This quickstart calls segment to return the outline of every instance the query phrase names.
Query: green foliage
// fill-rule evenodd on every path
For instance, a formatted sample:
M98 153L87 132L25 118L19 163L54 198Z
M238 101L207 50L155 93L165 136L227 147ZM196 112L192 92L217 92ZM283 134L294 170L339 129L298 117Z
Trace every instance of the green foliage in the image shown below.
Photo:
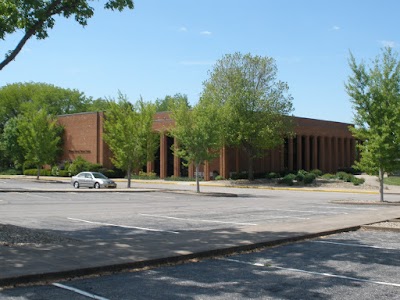
M3 153L3 160L8 161L8 165L12 165L11 164L17 168L19 168L23 166L25 158L24 157L24 151L18 142L19 131L18 130L18 119L15 117L8 120L5 125L3 133L0 137L0 147Z
M240 147L246 152L249 159L248 179L254 179L253 164L254 158L265 155L265 150L275 148L284 143L284 138L292 134L293 125L289 116L292 111L292 98L288 92L288 85L276 79L277 69L274 59L268 57L254 56L247 54L236 53L226 55L215 64L209 79L205 82L201 100L206 100L212 103L217 107L221 124L221 131L223 140L226 145Z
M240 172L238 173L232 173L230 177L231 180L235 180L246 179L248 178L248 174L245 172Z
M288 174L282 178L278 181L279 184L283 184L287 185L292 186L294 185L294 181L296 177L296 176L297 175L289 173L291 174Z
M23 173L23 175L30 176L37 176L38 170L39 169L25 169ZM40 169L40 176L52 176L51 170L45 169Z
M190 105L188 101L187 95L181 94L178 93L173 96L171 96L167 95L164 99L158 99L155 101L156 111L157 112L171 111L177 103L181 103L189 108L190 108Z
M379 173L380 185L380 200L383 201L383 176L385 172L390 172L400 168L400 93L400 62L397 54L389 46L382 51L382 55L377 57L373 62L371 67L367 67L364 63L357 64L355 59L351 53L349 63L352 73L346 85L346 89L355 110L355 115L354 120L355 126L350 129L356 139L363 141L357 145L360 152L360 161L356 163L356 167L370 174Z
M308 173L306 174L305 174L304 178L303 182L304 180L304 184L313 184L311 183L315 182L316 176L314 173Z
M44 110L34 111L36 110L27 110L24 114L18 121L18 130L19 134L18 139L18 143L24 151L24 157L27 162L36 165L39 169L42 165L51 164L55 161L60 148L61 142L62 128L57 123L55 119Z
M2 0L0 3L0 39L5 40L6 36L18 32L24 33L14 50L8 52L4 61L0 62L0 70L4 68L8 63L14 60L25 44L27 40L34 36L38 39L44 39L48 37L48 31L52 29L57 21L61 17L68 18L73 17L81 26L86 26L88 21L94 14L94 8L88 4L94 0L65 1L57 0L58 1L38 0ZM121 11L125 8L133 9L134 5L132 0L107 0L104 5L104 9L117 10Z
M323 174L322 177L321 175L322 179L329 180L335 179L338 177L334 174L326 173L327 174Z
M21 170L13 169L8 169L4 170L0 170L0 174L3 175L22 175L22 171Z
M86 171L100 172L107 176L108 175L104 174L106 170L101 167L103 166L99 164L95 164L91 163L80 156L78 156L73 162L68 165L68 168L66 165L66 169L71 176L73 176L81 172Z
M225 178L223 176L219 175L218 174L215 178L215 180L219 181L220 180L225 180Z
M273 179L280 178L280 174L275 172L271 172L267 174L266 177L268 179Z
M323 175L323 172L321 170L317 169L314 169L309 172L312 173L317 177L319 177Z
M307 173L305 173L298 171L300 172L297 172L295 179L297 182L303 182Z
M186 181L190 182L200 180L198 181L202 181L202 179L189 177L184 177L173 176L165 178L166 181Z
M126 171L128 176L128 187L130 187L132 170L139 169L149 161L153 160L158 146L158 135L152 131L153 119L155 111L155 104L147 103L141 99L133 104L128 101L127 97L119 93L118 98L118 102L113 101L109 101L109 110L105 113L104 132L104 139L110 148L113 154L112 161L116 167Z
M365 181L365 179L363 178L358 178L354 176L353 177L351 180L352 183L356 186L363 184Z
M201 99L197 105L191 110L185 101L177 101L173 103L171 117L175 121L175 125L171 130L171 135L177 139L178 143L174 145L172 149L175 155L183 159L189 163L194 163L197 175L199 171L199 166L205 162L211 160L219 155L219 150L222 145L220 121L218 107L212 102L207 99ZM200 192L198 181L197 182L197 192Z

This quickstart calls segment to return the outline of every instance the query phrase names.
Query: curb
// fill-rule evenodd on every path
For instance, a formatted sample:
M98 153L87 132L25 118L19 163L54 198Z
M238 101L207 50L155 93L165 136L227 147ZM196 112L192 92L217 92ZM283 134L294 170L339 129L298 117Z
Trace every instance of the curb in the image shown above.
M299 242L306 240L339 233L359 230L361 226L350 227L291 237L278 239L275 240L225 248L205 251L183 255L127 263L86 268L78 269L67 271L53 272L12 277L0 279L0 288L12 288L17 286L46 284L50 282L59 281L74 278L107 275L118 272L139 271L149 268L151 268L188 263L194 260L201 260L214 258L224 256L234 255L276 246L280 246L285 244Z

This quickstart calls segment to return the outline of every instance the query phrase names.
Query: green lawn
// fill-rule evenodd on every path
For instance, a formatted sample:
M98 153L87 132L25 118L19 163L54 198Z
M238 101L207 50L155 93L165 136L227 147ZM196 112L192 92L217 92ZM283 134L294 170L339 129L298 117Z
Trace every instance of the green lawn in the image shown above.
M400 186L400 176L392 176L388 177L384 179L384 183L390 185L395 185Z

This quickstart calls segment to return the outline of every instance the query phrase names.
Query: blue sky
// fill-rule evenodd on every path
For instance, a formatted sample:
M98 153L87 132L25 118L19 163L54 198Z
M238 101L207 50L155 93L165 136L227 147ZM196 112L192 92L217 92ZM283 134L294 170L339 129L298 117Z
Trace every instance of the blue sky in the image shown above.
M357 60L368 62L380 53L382 47L389 46L396 48L400 45L400 19L398 15L400 8L400 1L396 0L274 0L169 0L135 0L135 10L121 13L102 10L103 1L93 3L97 11L84 29L72 19L59 19L46 40L30 40L20 55L0 72L0 86L16 82L43 82L66 88L77 89L94 98L107 97L115 98L119 90L133 102L141 96L148 101L179 93L187 94L191 104L197 103L205 81L216 60L229 53L239 52L271 57L276 60L279 79L288 83L294 100L294 116L346 122L353 122L353 111L344 87L350 72L348 65L349 51L353 53ZM20 35L10 35L6 41L0 41L0 56L15 45Z

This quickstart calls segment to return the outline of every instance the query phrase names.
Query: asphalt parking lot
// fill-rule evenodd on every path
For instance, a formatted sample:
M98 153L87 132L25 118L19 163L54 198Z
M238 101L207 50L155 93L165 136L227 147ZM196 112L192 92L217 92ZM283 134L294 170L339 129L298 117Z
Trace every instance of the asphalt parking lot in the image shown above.
M399 299L400 289L400 263L398 256L400 249L400 233L367 231L349 232L266 249L251 253L205 260L198 262L174 266L166 266L138 272L132 272L75 280L40 286L22 287L0 291L0 299L86 299L90 298L95 299Z
M35 274L61 274L57 280L45 277L55 284L5 289L0 292L0 299L85 299L89 297L96 299L297 299L321 298L326 299L395 299L399 289L399 263L396 255L399 249L399 233L365 231L349 232L316 240L294 243L298 239L349 229L356 229L359 225L400 217L400 206L345 205L336 201L369 201L377 198L377 194L309 192L298 190L271 190L202 186L207 193L200 196L190 192L191 187L186 185L170 187L144 184L129 191L77 191L65 182L46 182L2 180L0 186L5 192L0 194L0 222L28 229L28 234L13 235L11 244L0 240L0 278L0 282L12 282L20 276L37 281ZM106 267L99 272L90 272L98 276L79 280L63 281L72 271L100 266L116 266L125 265L122 273ZM219 257L175 266L164 266L170 257L195 257L197 253L207 253L206 257ZM225 257L221 256L254 244L281 245L250 254ZM150 261L165 258L161 266L153 263L148 271L128 272L135 266L132 262ZM399 195L393 194L386 197L395 200ZM227 193L235 193L237 197L223 196ZM222 194L217 197L212 195L217 192ZM236 250L224 252L219 249Z

